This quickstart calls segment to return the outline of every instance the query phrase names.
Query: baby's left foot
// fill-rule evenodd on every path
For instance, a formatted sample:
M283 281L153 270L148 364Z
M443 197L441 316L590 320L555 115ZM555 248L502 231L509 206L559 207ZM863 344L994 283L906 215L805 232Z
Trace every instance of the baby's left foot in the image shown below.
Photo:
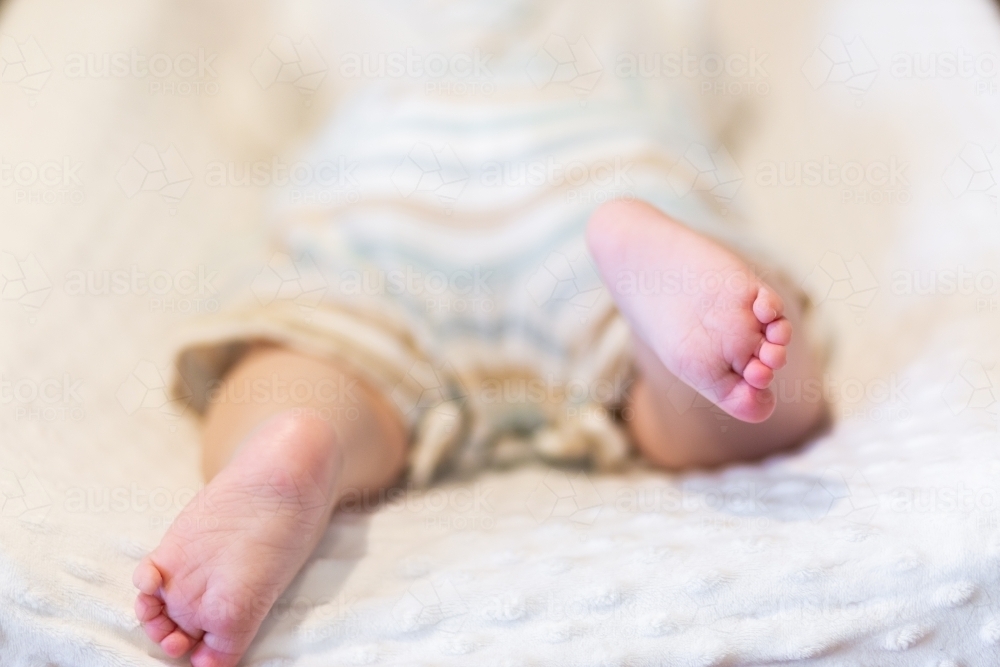
M654 352L666 369L735 418L752 423L764 421L775 411L776 399L769 387L776 371L786 364L786 348L792 336L791 323L783 317L784 305L777 293L757 277L747 262L717 242L678 223L646 203L614 203L603 206L594 214L588 229L588 244L605 282L622 313L638 337Z

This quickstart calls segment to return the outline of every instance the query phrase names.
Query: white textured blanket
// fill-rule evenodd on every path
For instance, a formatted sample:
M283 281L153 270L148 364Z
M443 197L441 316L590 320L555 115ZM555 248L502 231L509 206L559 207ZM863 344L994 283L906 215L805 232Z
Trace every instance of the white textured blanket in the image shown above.
M992 665L1000 663L1000 307L1000 125L1000 19L986 0L808 3L775 1L761 14L732 1L707 4L716 53L764 57L755 77L701 90L707 108L736 107L738 122L719 130L742 175L735 203L749 211L763 238L787 255L819 303L836 344L825 387L837 410L835 428L797 453L712 474L671 475L639 469L617 477L543 468L497 471L396 498L374 513L338 515L311 562L276 606L245 662L249 665L413 664L732 665ZM249 284L267 260L262 190L206 183L207 164L260 159L292 141L286 127L314 122L323 92L302 102L318 66L307 48L283 50L282 34L298 45L322 2L241 3L236 26L211 4L129 1L8 0L0 18L0 608L0 664L20 667L171 664L142 634L133 616L130 573L199 485L197 426L166 398L171 332L182 320L219 307L232 284ZM187 52L193 76L100 73L101 58L139 55L163 67ZM259 60L271 46L275 59L299 62L299 76L271 76Z

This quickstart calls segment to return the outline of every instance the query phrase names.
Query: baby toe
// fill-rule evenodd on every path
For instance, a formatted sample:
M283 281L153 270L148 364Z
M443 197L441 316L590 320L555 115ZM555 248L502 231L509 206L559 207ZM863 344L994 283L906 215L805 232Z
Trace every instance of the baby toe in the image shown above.
M178 628L162 639L160 643L161 647L170 657L177 658L187 653L196 642L182 630Z
M142 623L143 628L148 637L153 641L158 643L177 629L176 625L162 610L159 614L148 620Z
M153 619L162 613L164 606L162 600L154 596L142 593L137 596L134 607L136 616L140 622L145 623Z
M162 584L163 580L162 575L159 570L147 556L139 564L133 572L133 585L144 594L151 595L155 594Z
M765 389L770 385L774 377L774 371L758 359L754 357L747 365L743 372L743 376L746 382L751 386L757 389Z
M774 411L776 404L776 398L770 389L758 389L752 386L745 379L736 385L730 393L719 402L719 407L735 418L750 423L759 423L767 419Z
M190 660L192 667L230 667L238 662L240 656L220 651L201 641L197 646L191 655Z
M767 324L777 319L782 316L784 308L781 298L773 291L765 286L762 286L759 290L756 298L753 304L753 311L758 320L763 324Z
M768 342L778 345L787 345L791 342L792 334L792 326L790 321L783 317L770 322L767 326L765 332L765 337Z
M773 370L777 370L781 368L786 364L787 358L787 348L783 345L778 345L768 342L764 342L761 347L758 353L758 358L768 367Z

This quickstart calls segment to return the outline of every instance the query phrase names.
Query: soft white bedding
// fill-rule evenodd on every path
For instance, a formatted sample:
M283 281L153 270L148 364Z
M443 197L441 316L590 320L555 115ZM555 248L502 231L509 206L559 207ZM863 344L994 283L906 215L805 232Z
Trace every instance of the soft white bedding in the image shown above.
M315 556L279 603L245 662L250 665L409 664L625 664L992 665L1000 662L1000 309L1000 216L998 212L1000 77L973 66L972 74L906 76L905 59L969 55L979 64L1000 57L1000 21L986 0L947 2L772 3L757 13L735 3L712 3L718 52L766 52L767 95L704 95L708 107L746 106L724 137L745 179L734 202L750 212L763 237L787 255L817 299L836 345L827 380L838 418L832 433L787 456L711 474L668 475L639 469L616 477L542 468L499 471L400 497L375 513L338 516ZM132 614L131 569L199 485L196 427L166 396L171 331L180 322L223 301L233 285L250 282L269 257L263 230L263 191L206 186L205 165L218 160L251 160L289 142L274 119L310 122L314 108L244 75L274 34L300 35L315 6L304 1L242 20L240 38L216 26L212 8L191 3L12 1L1 18L3 74L0 89L0 160L6 165L57 163L56 182L0 185L0 609L0 665L148 665L170 663L145 639ZM228 86L192 99L138 77L74 78L65 67L75 54L176 52L201 45L223 54L214 64ZM878 166L856 187L827 177L818 184L769 185L767 169L824 162L895 166L895 182L882 181ZM137 183L124 167L146 142L161 154L163 181ZM129 287L102 292L104 273L120 269ZM171 283L158 294L131 280L136 274ZM162 158L174 144L182 164Z

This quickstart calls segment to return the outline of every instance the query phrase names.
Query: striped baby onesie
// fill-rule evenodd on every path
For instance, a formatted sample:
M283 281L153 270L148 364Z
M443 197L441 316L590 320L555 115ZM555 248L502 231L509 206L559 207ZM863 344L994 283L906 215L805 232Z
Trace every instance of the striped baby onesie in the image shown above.
M676 34L662 2L407 2L375 0L372 19L351 26L355 41L371 47L340 54L328 72L344 90L331 116L297 163L314 176L291 196L280 197L274 214L279 250L253 284L253 302L193 324L178 358L179 379L200 411L212 400L208 391L254 340L275 342L337 363L391 399L411 431L410 480L423 485L441 470L464 471L536 457L614 467L626 459L629 450L616 416L625 404L632 379L629 329L618 313L585 248L584 233L589 215L604 201L645 199L684 223L741 247L746 245L717 215L739 188L739 172L724 151L701 134L686 81L637 70L648 54L677 52ZM414 47L380 37L404 28Z

